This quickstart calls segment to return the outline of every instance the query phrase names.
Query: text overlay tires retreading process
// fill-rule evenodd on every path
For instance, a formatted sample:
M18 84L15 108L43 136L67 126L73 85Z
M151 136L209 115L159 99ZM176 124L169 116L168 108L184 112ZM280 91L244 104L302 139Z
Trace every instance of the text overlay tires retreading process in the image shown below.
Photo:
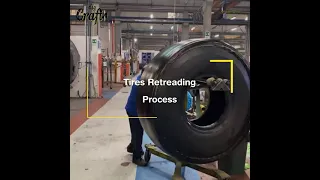
M125 83L126 86L130 86L134 85L139 86L146 86L144 85L153 86L187 86L192 88L196 87L196 81L194 80L187 80L183 79L175 80L166 80L158 79L160 80L149 79L146 81L142 80L138 80L124 79ZM177 103L177 97L157 97L159 98L153 97L143 96L142 101L144 103L148 102L149 103Z
M126 87L127 86L133 86L131 85L140 86L146 86L144 85L153 86L182 86L189 87L194 89L194 88L198 87L197 81L195 80L187 80L183 78L182 79L176 80L165 80L161 79L157 80L152 79L142 80L138 80L124 79ZM220 90L226 91L230 91L229 87L230 83L227 79L215 78L211 77L213 78L208 78L205 82L201 82L204 83L208 85L212 91L222 91ZM177 103L179 98L175 97L156 97L142 96L142 103Z

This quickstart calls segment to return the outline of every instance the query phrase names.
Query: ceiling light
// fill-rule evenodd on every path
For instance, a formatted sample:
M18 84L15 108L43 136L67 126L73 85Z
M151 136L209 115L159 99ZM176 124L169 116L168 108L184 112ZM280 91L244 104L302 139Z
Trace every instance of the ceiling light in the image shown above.
M234 31L238 28L232 28L231 31Z
M237 19L236 18L236 17L232 17L231 20Z
M154 17L152 13L150 16L150 18L153 18Z
M150 26L150 29L153 29L153 26Z
M219 37L219 34L217 34L213 37L217 37L215 38Z
M171 31L174 27L175 26L171 26Z
M154 34L150 33L151 36Z
M192 31L196 28L194 27L192 27L191 30Z
M244 19L247 21L248 20L248 16Z
M137 42L137 40L138 39L134 38L134 42Z

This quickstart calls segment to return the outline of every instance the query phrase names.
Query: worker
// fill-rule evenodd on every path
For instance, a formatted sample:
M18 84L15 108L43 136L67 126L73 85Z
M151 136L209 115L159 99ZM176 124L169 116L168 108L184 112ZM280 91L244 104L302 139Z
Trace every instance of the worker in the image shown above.
M129 60L130 64L130 75L135 75L134 68L133 70L134 59L132 54L131 52L129 58L131 59Z
M132 162L137 165L140 166L146 166L147 162L141 157L144 153L142 148L143 130L143 129L140 123L138 116L136 104L137 88L138 87L134 84L133 83L130 94L128 98L127 103L125 107L128 117L129 115L129 120L131 135L131 141L129 145L127 147L127 152L129 153L133 153ZM192 106L192 96L188 91L187 93L187 109L191 108ZM143 67L141 71L136 80L140 80L144 69Z
M190 92L188 90L187 93L187 109L185 110L189 110L192 106L192 100L193 98Z
M131 135L131 141L129 145L127 147L127 152L129 153L133 153L132 162L137 165L140 166L146 166L147 162L142 158L143 152L144 154L142 147L143 129L140 123L139 118L135 118L138 116L136 104L137 88L138 87L134 84L133 83L130 94L128 98L127 103L125 107L128 117L129 115L129 120ZM143 67L141 71L136 80L140 80L141 76L143 72Z

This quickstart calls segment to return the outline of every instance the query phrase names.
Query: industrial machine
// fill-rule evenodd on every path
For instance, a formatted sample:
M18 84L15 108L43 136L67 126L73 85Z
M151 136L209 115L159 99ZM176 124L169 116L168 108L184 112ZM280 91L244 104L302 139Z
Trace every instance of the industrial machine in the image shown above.
M193 39L180 42L161 51L158 55L154 57L146 67L142 75L141 80L155 79L178 80L183 78L187 80L196 80L197 86L194 88L179 86L149 86L147 85L138 87L138 99L142 99L143 96L156 97L177 97L177 103L166 104L162 103L152 103L137 101L138 111L139 116L148 117L158 117L156 118L146 118L140 119L142 126L154 144L155 145L146 145L147 152L145 157L148 161L153 153L154 154L172 161L176 164L176 170L173 179L182 179L179 175L182 166L188 166L213 176L219 179L227 179L230 177L225 173L232 174L237 174L244 171L247 138L249 133L250 121L250 70L246 60L231 46L223 42L212 39ZM197 91L201 88L205 88L209 89L209 102L203 113L201 112L200 99L200 92L196 93L197 118L191 121L187 116L185 109L185 96L187 90ZM195 164L202 164L219 161L219 170L209 170L202 168ZM217 89L216 85L223 82L223 85ZM210 60L219 60L216 62L210 62Z
M77 83L79 81L75 79L78 78L79 64L80 60L80 56L78 51L76 47L72 41L70 39L70 84L71 90Z
M88 81L88 85L89 97L102 97L102 73L101 69L103 68L102 59L101 48L101 44L100 40L98 36L92 36L89 38L85 36L70 36L70 62L71 66L70 75L70 97L86 97L87 90L87 86L86 82Z

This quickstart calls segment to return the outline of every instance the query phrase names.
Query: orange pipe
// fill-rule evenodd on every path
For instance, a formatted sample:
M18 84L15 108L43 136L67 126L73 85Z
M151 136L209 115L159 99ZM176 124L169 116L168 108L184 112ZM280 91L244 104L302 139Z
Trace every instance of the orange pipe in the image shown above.
M117 80L117 75L116 77L117 73L117 62L115 60L115 63L113 67L114 67L114 82L118 81Z
M114 53L116 53L115 42L116 44L115 33L115 21L113 24L113 45Z
M121 66L121 70L120 74L121 72L120 76L120 80L121 82L124 78L124 69L125 65L122 61Z
M112 20L111 24L111 28L110 26L111 32L111 40L112 50L112 54L111 56L115 55L114 54L114 23ZM117 63L116 60L113 66L114 68L114 77L113 81L116 82L117 80Z
M130 63L126 63L126 76L130 76L130 71L131 67L130 69Z
M103 76L102 71L102 54L100 54L102 53L98 54L98 96L101 97L102 95L102 82L103 84L102 79L102 74Z
M111 37L112 41L111 39L112 47L112 52L114 55L114 24L112 20L111 25Z

